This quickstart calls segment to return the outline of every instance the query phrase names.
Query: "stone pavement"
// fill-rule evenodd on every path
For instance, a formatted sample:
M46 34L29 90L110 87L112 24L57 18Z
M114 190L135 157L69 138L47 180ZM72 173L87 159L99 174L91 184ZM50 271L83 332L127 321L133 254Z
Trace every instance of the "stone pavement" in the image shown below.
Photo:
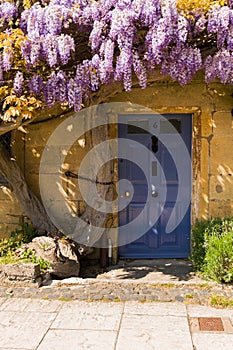
M233 350L233 286L217 284L203 280L193 274L190 264L186 261L177 260L155 261L136 261L124 262L106 271L94 271L96 267L90 267L81 278L70 278L66 280L45 280L42 286L38 287L35 283L17 282L6 283L0 282L0 350L60 350L84 350L88 349L101 350L149 349L170 350ZM219 309L211 307L211 300L222 297L229 301L232 308Z
M0 349L15 350L96 350L123 350L127 349L140 350L154 349L163 350L217 350L221 349L228 350L233 350L233 309L217 309L205 306L180 303L142 303L134 301L120 302L90 302L73 300L69 301L3 297L0 301ZM206 326L213 330L200 330L201 319ZM222 329L216 328L216 320L222 324Z
M72 278L60 280L52 280L44 281L43 286L39 287L34 283L28 284L24 281L20 283L11 282L4 285L3 281L0 282L0 297L10 297L31 298L67 301L73 300L94 301L131 301L148 302L152 301L161 302L174 302L195 303L205 305L211 305L211 299L215 296L223 296L233 300L233 285L222 285L204 280L194 274L190 262L180 259L154 259L148 260L124 261L113 267L101 272L99 266L88 266L82 274L80 278Z
M233 286L225 286L213 283L191 284L179 282L169 283L155 283L141 282L129 280L126 281L122 280L98 280L90 279L73 278L61 281L56 280L50 281L48 285L39 288L33 285L21 287L16 285L8 286L0 286L0 297L19 298L69 301L73 300L88 301L113 301L117 302L122 301L157 302L180 302L204 305L210 305L213 297L225 297L231 300L233 305Z

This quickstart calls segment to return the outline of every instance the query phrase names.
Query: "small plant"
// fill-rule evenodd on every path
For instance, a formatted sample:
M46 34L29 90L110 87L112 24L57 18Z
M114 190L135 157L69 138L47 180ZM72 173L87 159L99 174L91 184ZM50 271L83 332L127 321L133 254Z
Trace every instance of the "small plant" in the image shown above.
M29 249L28 249L21 255L20 260L20 261L29 262L37 264L41 265L40 266L40 268L42 272L47 270L51 265L51 263L46 260L45 260L41 258L37 258L33 252Z
M20 257L16 256L15 251L23 244L31 242L33 238L35 238L37 234L35 229L29 225L23 225L21 229L16 230L11 233L9 239L4 239L0 240L0 264L6 264L18 262L28 262L35 263L39 264L42 272L47 270L51 265L49 262L41 258L37 258L33 252L29 249L23 252Z
M27 224L23 224L21 229L16 229L15 231L11 232L9 239L4 239L0 240L0 257L9 256L11 256L15 250L21 246L22 244L31 242L33 238L37 236L36 230L31 226Z
M233 218L225 219L216 218L208 221L201 221L197 222L193 229L192 242L192 252L191 259L196 269L202 273L207 278L215 281L228 283L233 281Z
M210 304L213 306L230 307L233 307L233 299L231 299L225 296L219 295L214 295L210 297Z
M192 294L186 294L185 297L187 299L193 299L194 297L194 295Z

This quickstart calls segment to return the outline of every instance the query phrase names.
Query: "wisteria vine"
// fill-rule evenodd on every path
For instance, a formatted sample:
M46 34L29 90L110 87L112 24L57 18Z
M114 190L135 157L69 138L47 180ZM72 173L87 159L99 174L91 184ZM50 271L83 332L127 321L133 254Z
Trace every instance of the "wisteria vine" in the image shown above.
M106 84L112 81L122 81L127 92L132 88L133 74L137 77L141 87L145 89L148 76L151 70L159 67L163 75L168 75L182 85L187 84L200 69L204 69L206 83L218 77L222 83L233 83L233 1L231 0L223 4L213 1L207 12L199 8L187 14L180 10L175 0L42 0L35 3L29 8L25 9L18 7L13 0L0 3L0 22L4 33L10 34L16 26L21 30L25 38L20 44L20 53L25 67L16 69L13 65L15 52L11 46L0 48L0 84L9 83L9 71L11 77L14 93L19 96L27 92L43 99L47 106L51 106L57 101L70 107L77 111L81 109L83 102L91 91L96 91L102 84ZM82 44L85 48L84 53L80 51ZM207 45L209 53L206 57ZM84 44L82 38L87 38Z

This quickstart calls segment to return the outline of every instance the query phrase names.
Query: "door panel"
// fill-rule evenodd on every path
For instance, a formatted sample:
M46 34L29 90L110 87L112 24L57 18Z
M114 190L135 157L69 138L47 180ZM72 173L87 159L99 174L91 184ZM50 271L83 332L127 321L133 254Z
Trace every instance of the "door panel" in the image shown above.
M119 231L120 241L124 243L124 234L127 243L131 232L124 233L124 225L134 221L142 211L146 208L137 227L145 227L145 223L152 222L147 232L134 241L119 248L119 255L123 258L181 258L188 257L190 250L190 206L184 215L184 202L191 199L191 164L182 164L182 148L185 144L191 155L191 143L192 115L178 115L165 115L162 119L156 115L119 115L119 122L118 133L119 139L118 144L120 157L118 165L119 180L126 179L132 183L134 192L132 199L126 208L119 213ZM127 184L120 182L118 190L119 203L125 200L125 196L130 194L127 190ZM170 218L175 228L167 234L166 227ZM177 165L183 166L182 184L179 180ZM177 202L179 188L182 192L181 200ZM127 139L130 146L126 149L123 139ZM169 147L162 140L169 140ZM157 221L153 221L155 217L159 217ZM177 132L182 138L177 138ZM140 165L136 162L140 158ZM156 135L152 134L157 130ZM148 152L144 153L146 148ZM164 193L165 197L161 198Z

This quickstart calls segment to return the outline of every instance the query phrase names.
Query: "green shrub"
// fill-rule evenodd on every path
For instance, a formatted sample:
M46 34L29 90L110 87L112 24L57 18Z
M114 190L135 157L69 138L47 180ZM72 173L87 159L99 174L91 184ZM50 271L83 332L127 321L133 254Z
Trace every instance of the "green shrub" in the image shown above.
M219 282L233 282L233 218L219 219L221 218L215 218L207 221L198 221L195 225L192 231L192 250L191 259L196 269L204 274L208 278L212 279Z
M233 232L229 232L219 237L216 235L211 235L206 237L206 253L204 261L204 264L202 269L205 276L209 278L218 282L229 282L233 281Z
M204 234L206 229L209 224L209 222L205 221L197 221L192 231L192 246L191 259L194 265L194 267L198 270L200 270L203 265L204 260L205 256L204 237Z

